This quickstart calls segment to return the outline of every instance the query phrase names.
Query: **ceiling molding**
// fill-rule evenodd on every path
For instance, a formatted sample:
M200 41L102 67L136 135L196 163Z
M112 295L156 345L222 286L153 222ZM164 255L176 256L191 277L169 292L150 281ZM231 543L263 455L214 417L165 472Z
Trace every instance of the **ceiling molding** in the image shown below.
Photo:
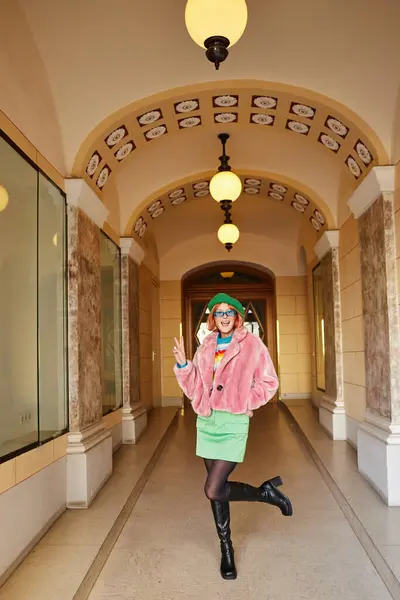
M102 228L108 216L109 212L97 195L87 183L84 179L80 178L81 179L65 179L65 187L67 199L67 204L74 206L80 209L100 228Z
M128 238L124 237L120 239L121 256L129 256L139 267L142 263L145 255L145 250L139 245L137 241L130 237Z
M389 166L380 166L373 169L355 191L348 201L348 205L357 220L361 217L383 193L393 193L395 189L395 175L396 167L391 165Z
M315 253L320 260L334 248L339 248L339 230L333 231L326 231L321 237L315 246Z

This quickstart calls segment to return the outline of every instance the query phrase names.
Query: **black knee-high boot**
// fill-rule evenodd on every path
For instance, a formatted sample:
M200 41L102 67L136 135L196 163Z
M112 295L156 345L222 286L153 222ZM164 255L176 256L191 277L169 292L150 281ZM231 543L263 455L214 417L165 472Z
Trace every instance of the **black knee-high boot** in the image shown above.
M221 548L221 559L220 572L223 579L230 580L236 579L237 575L234 559L234 552L231 540L229 503L227 502L211 501L211 505Z
M284 516L291 516L293 513L292 505L290 499L277 489L278 487L282 485L282 481L280 477L276 477L272 479L265 481L261 486L257 488L245 483L235 482L229 481L229 494L228 501L235 501L263 502L272 505L277 506L281 511Z

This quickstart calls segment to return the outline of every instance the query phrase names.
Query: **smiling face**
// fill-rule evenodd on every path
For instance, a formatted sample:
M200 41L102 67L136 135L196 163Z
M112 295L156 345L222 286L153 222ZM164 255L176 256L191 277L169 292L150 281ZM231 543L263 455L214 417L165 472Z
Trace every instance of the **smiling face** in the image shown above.
M233 331L235 325L235 321L237 316L237 311L225 303L223 303L218 305L214 308L213 313L216 325L221 334L222 337L228 337Z

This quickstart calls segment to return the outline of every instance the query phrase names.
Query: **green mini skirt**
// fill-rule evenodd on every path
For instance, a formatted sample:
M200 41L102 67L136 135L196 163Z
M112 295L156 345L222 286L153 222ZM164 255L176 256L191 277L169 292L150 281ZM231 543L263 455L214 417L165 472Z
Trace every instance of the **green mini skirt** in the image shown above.
M229 412L213 410L209 417L197 416L197 437L196 452L197 456L208 459L217 459L241 463L244 459L247 442L249 426L249 416L244 414L233 414Z

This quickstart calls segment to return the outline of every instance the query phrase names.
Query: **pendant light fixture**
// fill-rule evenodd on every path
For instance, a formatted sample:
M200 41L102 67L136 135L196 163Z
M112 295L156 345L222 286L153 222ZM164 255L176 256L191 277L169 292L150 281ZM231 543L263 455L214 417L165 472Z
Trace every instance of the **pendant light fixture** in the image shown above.
M0 186L0 212L4 210L7 206L9 201L9 196L7 191L5 187L1 185Z
M228 57L228 48L234 45L242 36L246 27L248 15L246 0L188 0L186 5L185 16L185 23L190 36L200 47L205 47L208 60L214 64L218 71L220 64Z
M220 164L218 171L212 178L210 182L210 193L214 200L219 202L228 201L233 202L238 199L242 191L242 183L240 179L236 174L232 172L229 162L230 157L226 155L226 143L230 136L229 134L221 133L218 137L222 145L222 154L219 158Z
M229 162L230 157L226 155L225 145L230 136L224 133L217 135L221 142L223 151L221 156L219 157L220 165L218 169L218 173L214 175L210 182L210 194L220 205L225 214L224 224L219 229L217 235L219 240L229 252L238 240L240 235L238 227L232 222L231 215L232 204L238 199L242 191L242 183L240 179L236 174L232 172Z

